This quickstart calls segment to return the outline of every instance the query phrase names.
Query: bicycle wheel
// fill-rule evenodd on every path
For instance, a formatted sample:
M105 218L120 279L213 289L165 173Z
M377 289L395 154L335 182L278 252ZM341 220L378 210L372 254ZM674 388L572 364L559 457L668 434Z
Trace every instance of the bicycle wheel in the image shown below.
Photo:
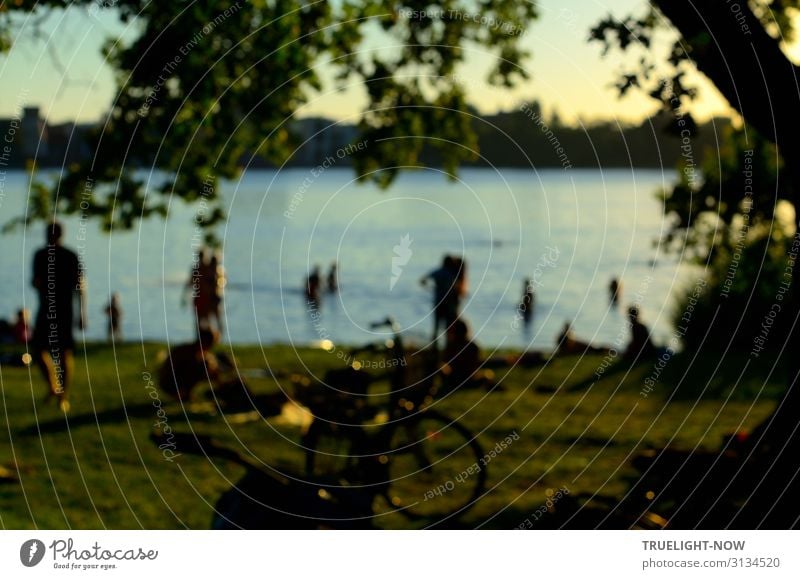
M480 464L484 454L475 437L462 425L434 411L426 411L397 422L393 427L389 440L390 450L388 454L388 484L384 494L390 505L409 517L430 519L431 524L448 516L459 517L471 507L484 490L487 476L486 468Z
M352 451L353 445L353 434L350 427L343 426L319 420L314 420L302 440L305 451L305 475L316 480L338 481L346 477L348 470L352 468L355 462Z

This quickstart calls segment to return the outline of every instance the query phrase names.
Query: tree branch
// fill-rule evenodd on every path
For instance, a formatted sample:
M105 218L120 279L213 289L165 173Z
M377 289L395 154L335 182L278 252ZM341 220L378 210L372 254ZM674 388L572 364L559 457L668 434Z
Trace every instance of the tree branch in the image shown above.
M786 124L788 120L796 118L800 110L800 92L798 88L798 68L785 55L776 40L769 35L745 2L729 3L718 0L655 0L657 6L683 36L689 55L699 70L711 80L734 109L764 137L777 144L785 161L796 164L800 158L800 133Z

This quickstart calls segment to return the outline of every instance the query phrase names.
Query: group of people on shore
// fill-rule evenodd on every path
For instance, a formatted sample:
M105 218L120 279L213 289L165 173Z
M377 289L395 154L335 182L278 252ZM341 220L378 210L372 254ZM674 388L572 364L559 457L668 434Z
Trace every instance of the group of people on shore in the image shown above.
M39 296L39 306L32 332L25 309L18 312L14 323L0 323L0 341L8 340L31 345L31 358L41 370L48 384L47 399L55 399L62 410L69 411L68 393L72 375L74 342L72 327L85 328L85 271L76 254L62 245L63 229L59 223L53 222L47 228L47 244L34 255L32 283ZM160 373L162 388L180 400L186 399L197 382L208 379L218 381L223 366L211 352L223 333L222 301L226 280L219 254L204 248L198 252L183 294L183 302L190 294L198 332L194 341L176 346L170 351ZM445 255L440 266L421 277L420 284L433 290L433 328L432 343L437 351L441 336L446 335L446 344L442 354L442 377L451 385L466 384L492 386L492 372L486 369L479 348L472 338L468 323L461 317L461 303L467 292L467 264L461 256ZM625 357L632 359L651 356L656 351L647 328L640 322L638 308L632 306L628 312L631 336ZM595 352L603 350L575 337L568 322L557 339L556 355ZM114 292L104 309L108 322L109 340L121 339L122 306L119 294ZM306 298L319 304L323 284L320 269L317 265L307 279ZM518 310L526 320L532 319L535 300L532 284L527 280ZM330 292L338 292L337 263L332 263L324 286ZM615 278L609 286L610 299L615 304L621 299L622 285Z
M75 341L72 328L86 329L86 292L85 265L81 264L76 253L63 246L63 226L55 221L46 226L46 245L35 252L33 260L32 284L38 296L39 305L32 330L27 310L19 310L13 323L0 320L0 343L18 343L31 351L22 358L34 362L38 366L48 386L46 400L55 400L60 409L66 412L70 409L69 394L73 371ZM223 332L222 312L222 297L225 284L225 275L218 255L205 249L199 252L185 289L191 292L198 330L197 338L193 344L201 349L211 347ZM103 310L107 320L108 337L110 341L122 340L122 321L123 313L120 294L114 291ZM188 365L177 364L182 369Z
M622 359L628 361L634 361L638 359L646 359L655 355L658 349L652 341L649 330L640 319L640 312L638 306L630 306L627 311L627 324L630 334L630 339L623 353ZM556 339L556 348L553 355L570 355L592 353L604 353L614 348L610 346L596 346L576 338L570 322L566 322L561 332Z
M494 383L492 368L497 366L516 365L538 365L555 356L605 353L614 348L608 346L595 346L576 337L571 322L566 322L562 330L556 338L556 347L550 356L545 356L543 352L526 351L519 354L491 360L484 360L477 345L472 338L468 324L460 315L460 302L466 291L466 268L463 258L445 257L442 266L422 278L423 286L433 279L434 285L434 304L433 308L434 324L433 343L435 347L438 342L441 325L446 329L447 343L443 355L445 380L464 385L492 387ZM649 329L642 323L638 306L632 305L627 309L627 324L630 335L629 342L622 353L621 362L630 363L651 358L658 354L658 349L652 341ZM525 279L522 297L517 308L517 316L523 319L526 325L532 322L535 305L535 293L531 279ZM613 277L608 286L610 303L615 306L622 301L622 281Z

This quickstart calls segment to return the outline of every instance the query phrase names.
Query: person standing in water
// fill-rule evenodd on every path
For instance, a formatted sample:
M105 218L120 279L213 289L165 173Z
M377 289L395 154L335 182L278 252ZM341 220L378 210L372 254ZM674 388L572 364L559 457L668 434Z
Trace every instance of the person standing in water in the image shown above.
M209 260L208 273L209 278L206 291L209 291L209 328L216 332L220 336L224 335L223 313L222 308L223 297L226 280L225 272L220 260L218 253L214 252ZM215 327L210 324L213 318Z
M461 302L467 292L467 266L465 260L461 257L451 256L451 268L454 281L445 299L448 317L454 320L461 314Z
M122 337L121 325L122 315L119 293L114 292L111 297L109 302L104 309L107 318L108 326L107 324L108 338L109 342L121 341Z
M320 304L321 274L319 265L315 265L308 277L306 281L306 297L307 303L315 308L319 308Z
M191 296L193 308L195 316L195 323L198 329L208 328L211 309L211 296L208 289L210 272L208 258L208 251L204 248L199 250L192 264L190 275L186 283L182 297L182 305L186 306L186 298L187 294Z
M433 282L433 307L434 327L432 340L435 347L438 342L441 328L447 329L456 318L456 313L453 309L453 301L452 296L454 292L457 279L454 260L450 255L445 255L441 267L430 272L419 280L421 285L427 286L429 281Z
M609 300L612 305L616 305L621 301L622 297L622 284L620 280L616 277L611 279L608 289L609 293Z
M338 275L337 268L338 270L337 262L333 261L331 265L328 275L327 280L327 290L331 293L336 293L338 290Z
M523 294L521 300L518 306L518 313L522 318L525 326L529 326L533 317L533 313L535 305L535 296L532 282L530 278L524 280Z

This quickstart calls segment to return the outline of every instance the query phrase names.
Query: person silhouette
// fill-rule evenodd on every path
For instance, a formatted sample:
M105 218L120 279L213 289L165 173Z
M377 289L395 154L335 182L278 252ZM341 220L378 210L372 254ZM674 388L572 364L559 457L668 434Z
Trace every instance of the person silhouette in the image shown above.
M556 338L556 349L553 355L569 355L574 354L597 353L607 351L607 348L598 347L577 338L574 333L571 322L566 321L561 332Z
M211 256L208 266L208 282L206 286L206 290L209 294L209 311L208 322L209 326L221 336L224 334L222 306L224 289L227 282L224 269L221 263L218 253L214 252ZM215 322L211 326L211 320Z
M186 297L188 293L191 297L195 315L195 322L198 328L208 328L211 314L212 301L210 287L211 279L211 275L209 263L209 252L205 247L198 251L193 261L189 277L184 288L184 292L181 301L182 305L186 306Z
M13 328L14 339L17 344L27 344L32 337L29 325L29 311L23 308L17 311L15 322Z
M554 353L556 355L572 354L578 352L580 348L576 346L577 342L574 336L574 331L573 333L571 322L566 321L561 332L556 338L556 349Z
M523 293L521 300L518 306L518 312L521 316L525 325L528 326L533 318L533 313L535 305L535 296L532 282L530 278L526 278L524 282Z
M36 252L33 261L33 275L32 284L38 293L39 307L35 322L33 346L37 363L48 384L47 400L55 398L61 411L68 412L70 408L68 397L74 366L73 356L74 340L72 330L74 319L74 303L78 308L77 324L80 329L86 329L84 295L84 272L77 255L62 245L63 230L60 223L54 222L46 227L47 245Z
M159 387L166 393L182 402L190 402L194 400L194 393L199 385L205 383L211 388L215 400L229 409L233 405L246 406L256 400L236 369L234 362L223 353L215 356L213 349L219 340L219 335L213 330L205 328L199 330L197 339L193 342L178 345L172 348L159 370Z
M482 370L482 358L479 346L472 340L469 326L464 320L457 318L447 328L447 344L443 355L444 363L440 369L445 393L461 388L471 388L478 387L491 388L494 384L494 373L490 370Z
M337 271L338 267L337 262L333 261L331 265L329 271L327 279L327 290L331 293L336 293L338 290L338 273Z
M419 283L426 288L429 281L433 281L433 309L434 325L432 341L435 348L438 343L440 328L448 328L457 317L458 305L458 291L456 287L458 282L458 272L457 265L453 257L445 254L441 266L421 278Z
M313 268L306 281L306 297L307 303L315 308L319 308L320 302L321 276L321 269L319 265L315 265Z
M108 338L109 342L120 341L122 338L122 330L121 326L122 312L119 293L115 292L111 295L109 302L103 310L107 317L107 324Z
M164 392L182 401L189 401L197 384L204 382L216 383L219 377L220 370L217 358L212 351L217 342L217 334L211 330L205 328L199 330L198 337L194 342L177 345L171 349L159 372L159 385Z
M462 298L467 294L467 267L466 262L462 257L451 256L451 268L454 281L445 298L446 306L451 316L455 319L460 313Z
M611 279L608 288L609 296L609 300L612 305L616 305L622 298L622 282L617 278L615 277Z
M631 339L624 354L624 359L631 362L649 358L656 356L657 350L650 338L650 331L640 320L640 313L637 306L631 306L628 310L628 315L631 334Z

